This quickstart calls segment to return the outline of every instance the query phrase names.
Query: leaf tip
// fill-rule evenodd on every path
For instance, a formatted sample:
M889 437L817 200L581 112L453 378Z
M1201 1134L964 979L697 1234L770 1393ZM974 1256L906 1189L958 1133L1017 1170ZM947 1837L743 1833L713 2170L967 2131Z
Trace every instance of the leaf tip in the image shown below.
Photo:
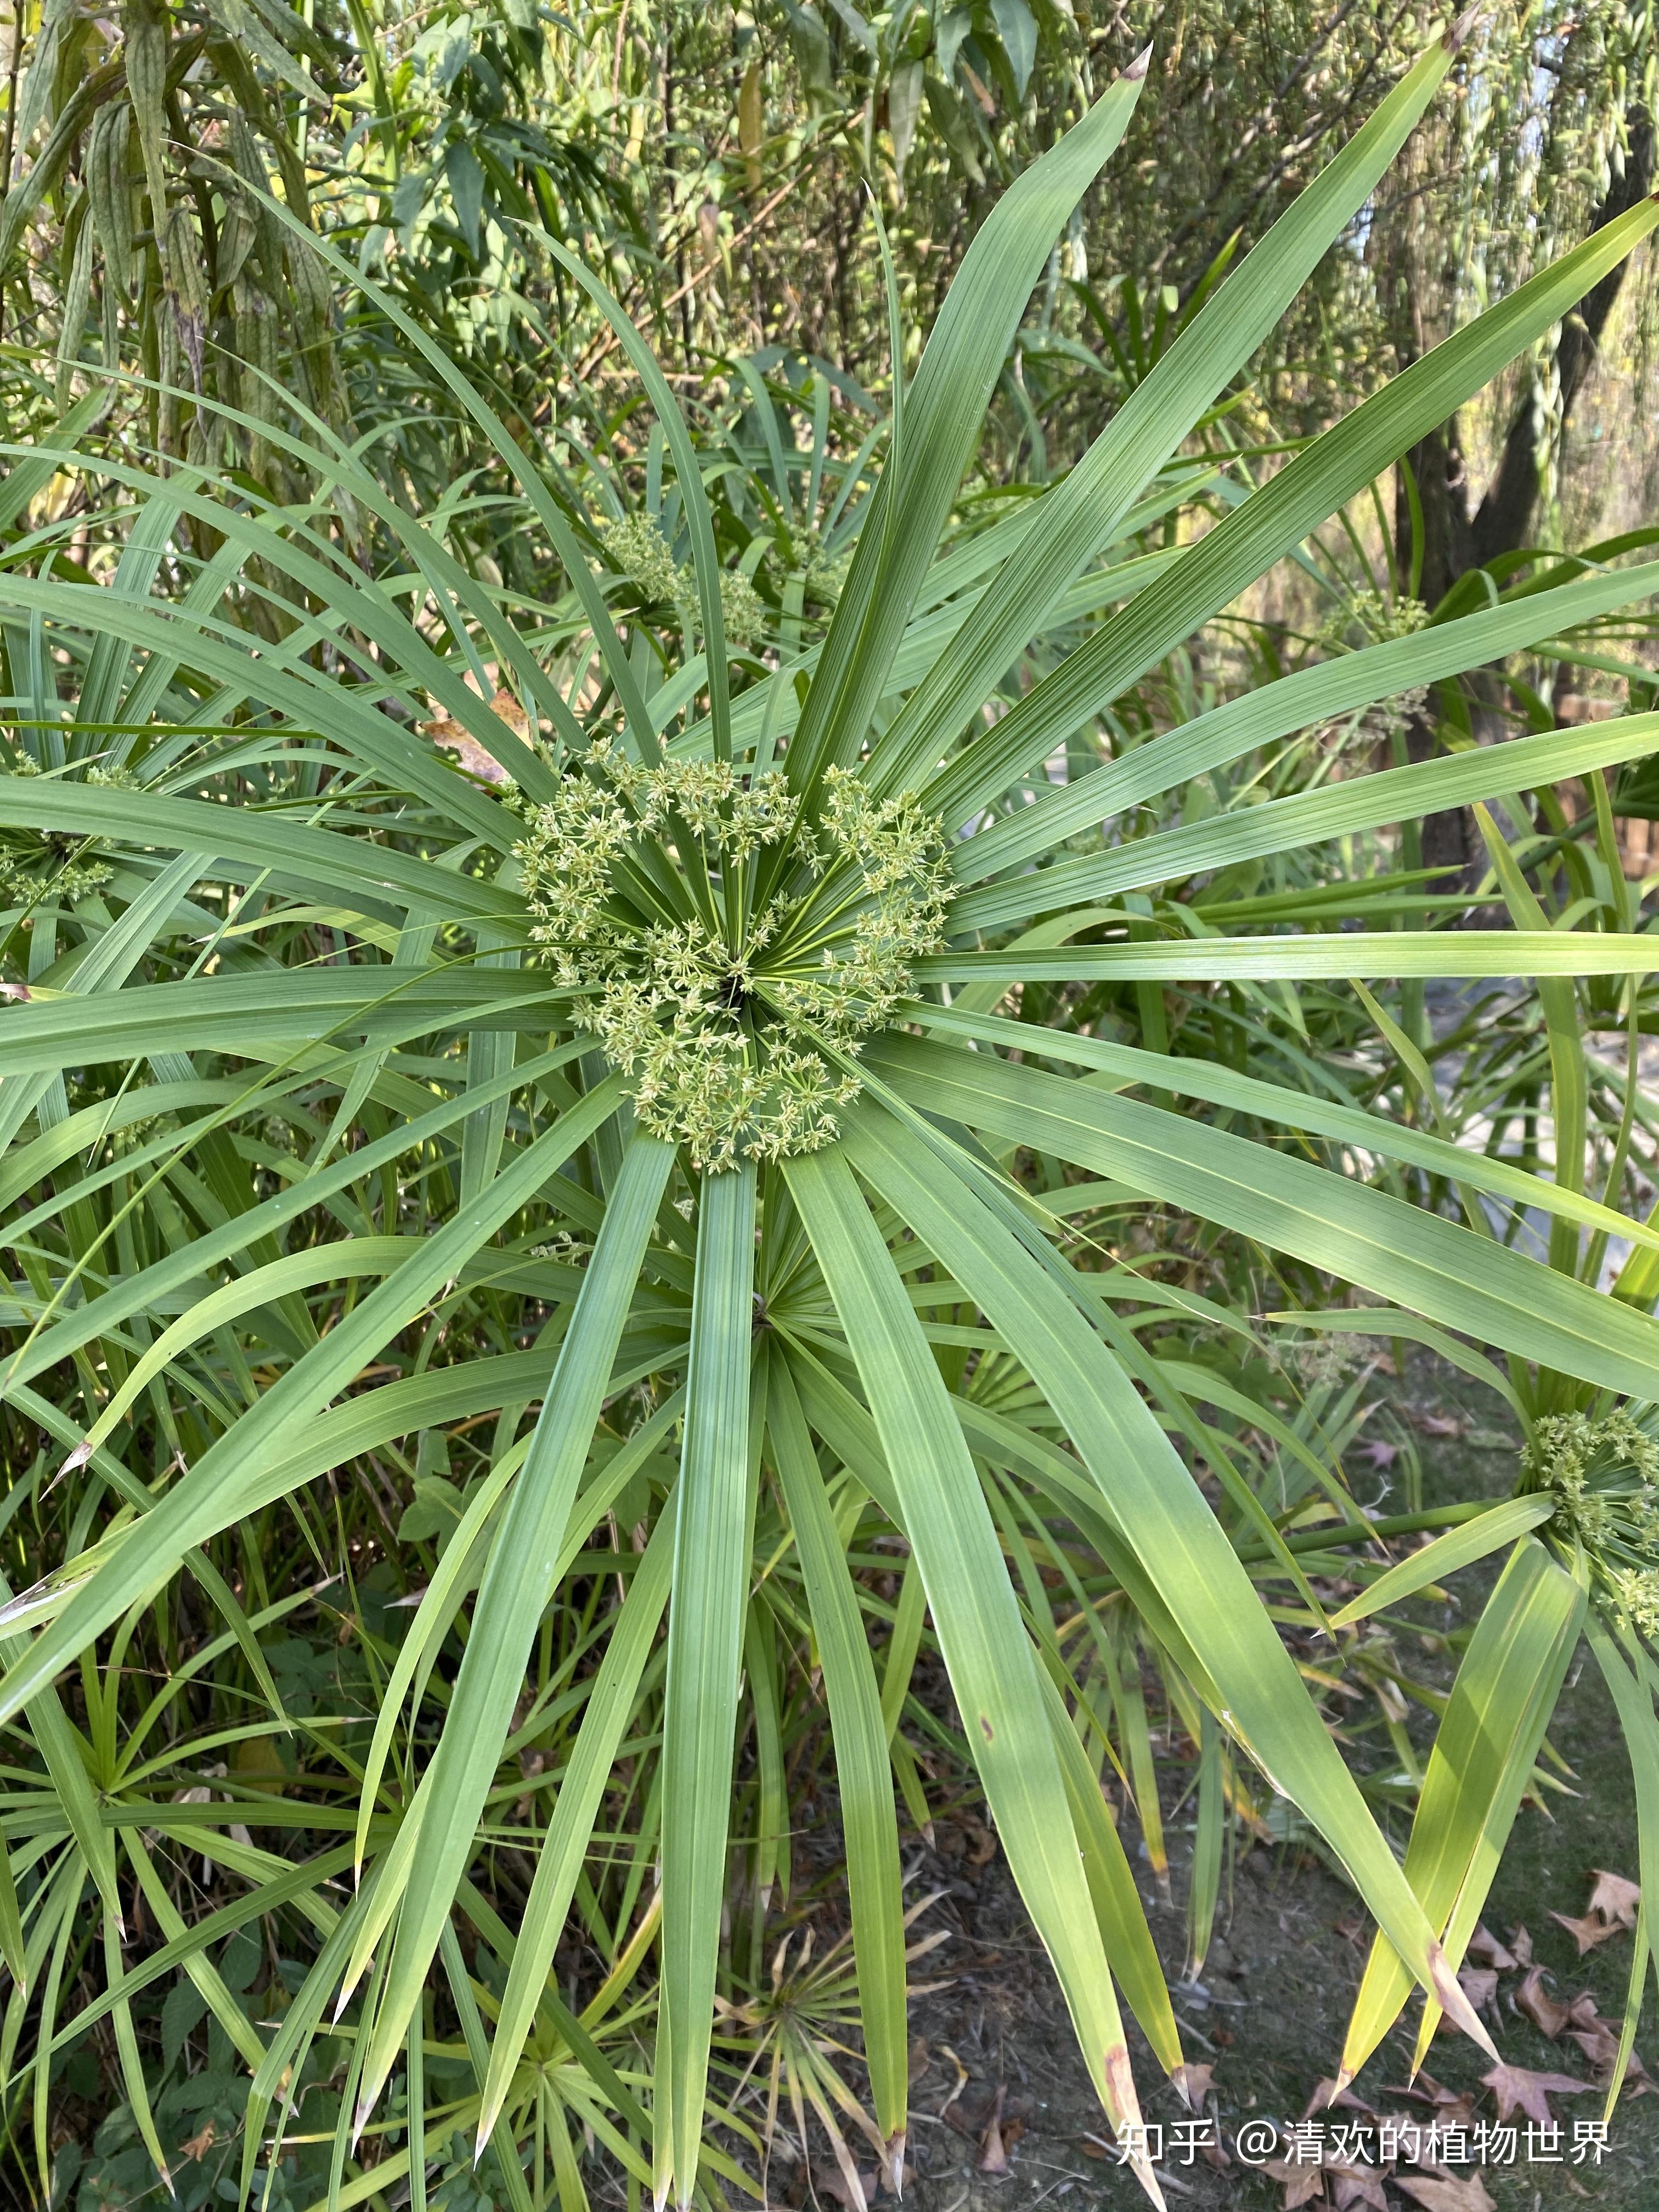
M1471 33L1480 14L1483 0L1474 0L1474 3L1453 21L1443 35L1443 43L1448 52L1454 54L1459 51Z
M1153 48L1150 41L1122 71L1123 79L1138 82L1145 79L1148 72Z
M1465 1991L1452 1972L1438 1942L1431 1942L1427 1951L1427 1962L1434 1993L1444 2014L1498 2063L1500 2058L1495 2045Z

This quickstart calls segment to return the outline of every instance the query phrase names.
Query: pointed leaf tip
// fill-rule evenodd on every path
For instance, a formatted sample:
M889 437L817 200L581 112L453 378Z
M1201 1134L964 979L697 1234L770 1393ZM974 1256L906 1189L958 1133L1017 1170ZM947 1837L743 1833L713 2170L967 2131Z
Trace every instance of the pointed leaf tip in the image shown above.
M1121 73L1125 79L1139 81L1145 78L1147 74L1153 49L1151 42L1132 61Z
M1432 1943L1428 1951L1428 1962L1436 1995L1443 2014L1498 2063L1498 2053L1468 1996L1451 1971L1439 1944Z
M1453 21L1444 35L1444 43L1448 51L1454 53L1460 50L1472 32L1481 12L1483 0L1476 1Z

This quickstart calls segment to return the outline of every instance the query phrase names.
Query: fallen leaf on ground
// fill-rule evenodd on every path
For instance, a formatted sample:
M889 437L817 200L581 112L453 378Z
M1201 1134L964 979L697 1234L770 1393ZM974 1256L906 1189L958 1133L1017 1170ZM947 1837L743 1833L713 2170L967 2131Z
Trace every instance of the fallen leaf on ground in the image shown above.
M1570 2008L1550 1996L1542 1986L1544 1970L1535 1965L1528 1971L1510 2001L1515 2009L1530 2021L1550 2040L1557 2039L1571 2018Z
M1554 2117L1547 2100L1551 2094L1574 2094L1587 2093L1594 2085L1565 2075L1512 2067L1500 2063L1481 2078L1483 2086L1492 2088L1497 2102L1498 2124L1502 2124L1517 2110L1542 2126L1554 2124Z
M1578 1920L1552 1910L1551 1917L1574 1936L1579 1957L1583 1957L1599 1945L1613 1936L1626 1932L1625 1925L1618 1921L1607 1922L1596 1915L1588 1914Z
M812 2180L816 2191L847 2208L847 2212L866 2212L869 2201L875 2194L878 2177L872 2172L866 2176L836 2167L819 2168L813 2172Z
M1213 2064L1206 2063L1183 2063L1174 2068L1170 2076L1171 2082L1193 2112L1200 2112L1212 2087Z
M975 1823L964 1823L965 1832L969 1838L969 1847L967 1855L967 1863L976 1869L988 1865L997 1854L998 1845L996 1836L992 1831Z
M1477 2172L1462 2176L1443 2178L1394 2175L1395 2185L1429 2212L1496 2212L1495 2204Z
M1528 1967L1533 1964L1533 1951L1532 1940L1527 1928L1522 1924L1512 1929L1509 1937L1509 1946L1518 1966Z
M1319 2166L1291 2165L1282 2161L1269 2160L1260 2169L1283 2185L1283 2212L1298 2212L1297 2209L1323 2197L1323 2172Z
M1008 2172L1008 2164L1000 2124L1006 2093L1005 2085L999 2085L990 2114L981 2141L978 2170L981 2173L1000 2174Z
M909 2082L913 2085L921 2080L932 2067L932 2051L925 2037L919 2035L912 2040L908 2055L908 2069Z
M1482 1924L1478 1927L1468 1947L1468 1958L1501 1972L1513 1970L1522 1962Z
M1319 2112L1331 2108L1356 2110L1375 2116L1374 2108L1368 2105L1348 2087L1339 2088L1334 2078L1326 2077L1318 2083L1302 2116L1304 2119L1310 2118Z
M1414 1425L1425 1436L1438 1437L1459 1437L1465 1432L1465 1424L1455 1416L1418 1412L1410 1416Z
M1457 1980L1475 2010L1480 2011L1492 2004L1496 1996L1499 1975L1494 1967L1463 1967L1458 1972Z
M1404 2098L1412 2101L1438 2106L1462 2101L1463 2094L1451 2089L1440 2083L1425 2070L1420 2070L1412 2084L1385 2087L1382 2094Z
M1569 2039L1578 2045L1600 2077L1599 2086L1605 2087L1610 2081L1618 2059L1620 2037L1607 2023L1597 2020L1590 2028L1569 2030ZM1638 2055L1632 2048L1625 2064L1624 2082L1638 2094L1650 2093L1654 2087Z
M1328 2171L1334 2191L1336 2212L1350 2212L1350 2208L1364 2205L1374 2212L1390 2212L1381 2175L1376 2169L1358 2165L1333 2166Z
M1633 1929L1641 1899L1640 1886L1614 1873L1598 1869L1594 1870L1595 1880L1587 1911Z
M1590 2030L1574 2029L1568 2031L1568 2039L1577 2044L1590 2063L1598 2068L1611 2067L1616 2059L1620 2039L1606 2025L1598 2021Z

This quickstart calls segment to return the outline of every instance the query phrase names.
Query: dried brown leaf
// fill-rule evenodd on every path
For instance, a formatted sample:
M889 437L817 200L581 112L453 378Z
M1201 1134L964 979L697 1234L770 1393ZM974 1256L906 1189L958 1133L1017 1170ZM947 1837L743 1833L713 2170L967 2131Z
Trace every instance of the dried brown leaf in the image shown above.
M1468 1956L1478 1962L1502 1972L1513 1970L1522 1962L1482 1924L1478 1927L1468 1947Z
M1582 1918L1576 1919L1553 1910L1550 1917L1573 1936L1579 1957L1583 1956L1612 1937L1628 1931L1619 1921L1607 1922L1598 1915L1588 1914Z
M1297 2208L1317 2200L1323 2203L1323 2170L1318 2166L1291 2165L1282 2161L1270 2160L1264 2163L1261 2170L1283 2185L1282 2212L1297 2212Z
M1384 2191L1382 2174L1374 2168L1357 2166L1338 2166L1329 2170L1336 2212L1350 2212L1350 2208L1364 2205L1374 2212L1390 2212Z
M1173 2085L1183 2099L1189 2111L1195 2112L1200 2112L1212 2088L1213 2063L1182 2063L1173 2069L1170 2077Z
M1000 2174L1008 2172L1008 2161L1000 2124L1006 2094L1006 2085L999 2084L990 2113L980 2141L980 2155L976 2167L981 2173Z
M1323 2110L1334 2108L1359 2111L1375 2116L1374 2108L1368 2105L1348 2087L1339 2087L1335 2079L1325 2077L1318 2083L1301 2117L1307 2120Z
M1477 2012L1490 2007L1495 2000L1498 1981L1498 1972L1493 1967L1467 1966L1458 1971L1457 1980Z
M1595 1870L1595 1883L1587 1911L1626 1927L1633 1928L1641 1899L1640 1886L1617 1874L1598 1869Z
M1540 2072L1509 2066L1501 2062L1481 2078L1483 2086L1492 2088L1497 2103L1498 2124L1504 2124L1516 2110L1540 2125L1553 2125L1555 2118L1547 2100L1549 2094L1577 2094L1588 2093L1593 2084L1554 2072Z
M1395 2185L1428 2212L1496 2212L1496 2206L1477 2172L1465 2175L1441 2177L1394 2175Z
M1570 2009L1553 1997L1543 1988L1544 1969L1534 1965L1526 1974L1518 1990L1514 1992L1510 2001L1515 2009L1527 2018L1550 2040L1557 2039L1571 2018Z

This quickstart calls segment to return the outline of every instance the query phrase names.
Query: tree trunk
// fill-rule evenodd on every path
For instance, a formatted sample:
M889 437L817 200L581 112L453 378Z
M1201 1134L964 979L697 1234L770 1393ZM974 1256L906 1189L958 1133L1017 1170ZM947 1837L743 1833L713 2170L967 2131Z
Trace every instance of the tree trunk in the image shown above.
M1473 516L1469 510L1468 476L1456 416L1414 448L1407 459L1421 508L1423 561L1419 596L1432 608L1462 576L1527 545L1540 499L1536 402L1529 389L1516 405L1492 479ZM1626 264L1610 270L1563 323L1557 352L1560 434L1564 436L1573 405L1594 364L1601 336L1622 286ZM1636 107L1628 118L1626 168L1611 183L1589 225L1594 232L1638 204L1654 187L1655 129L1647 110ZM1468 810L1457 809L1425 817L1422 828L1423 864L1458 869L1459 877L1442 878L1442 889L1470 882L1480 853ZM1403 571L1409 559L1413 532L1409 502L1403 481L1398 487L1395 517L1396 550ZM1437 750L1434 727L1419 716L1407 732L1410 759L1425 761ZM1488 741L1498 734L1495 697L1491 710L1475 712L1476 733Z

